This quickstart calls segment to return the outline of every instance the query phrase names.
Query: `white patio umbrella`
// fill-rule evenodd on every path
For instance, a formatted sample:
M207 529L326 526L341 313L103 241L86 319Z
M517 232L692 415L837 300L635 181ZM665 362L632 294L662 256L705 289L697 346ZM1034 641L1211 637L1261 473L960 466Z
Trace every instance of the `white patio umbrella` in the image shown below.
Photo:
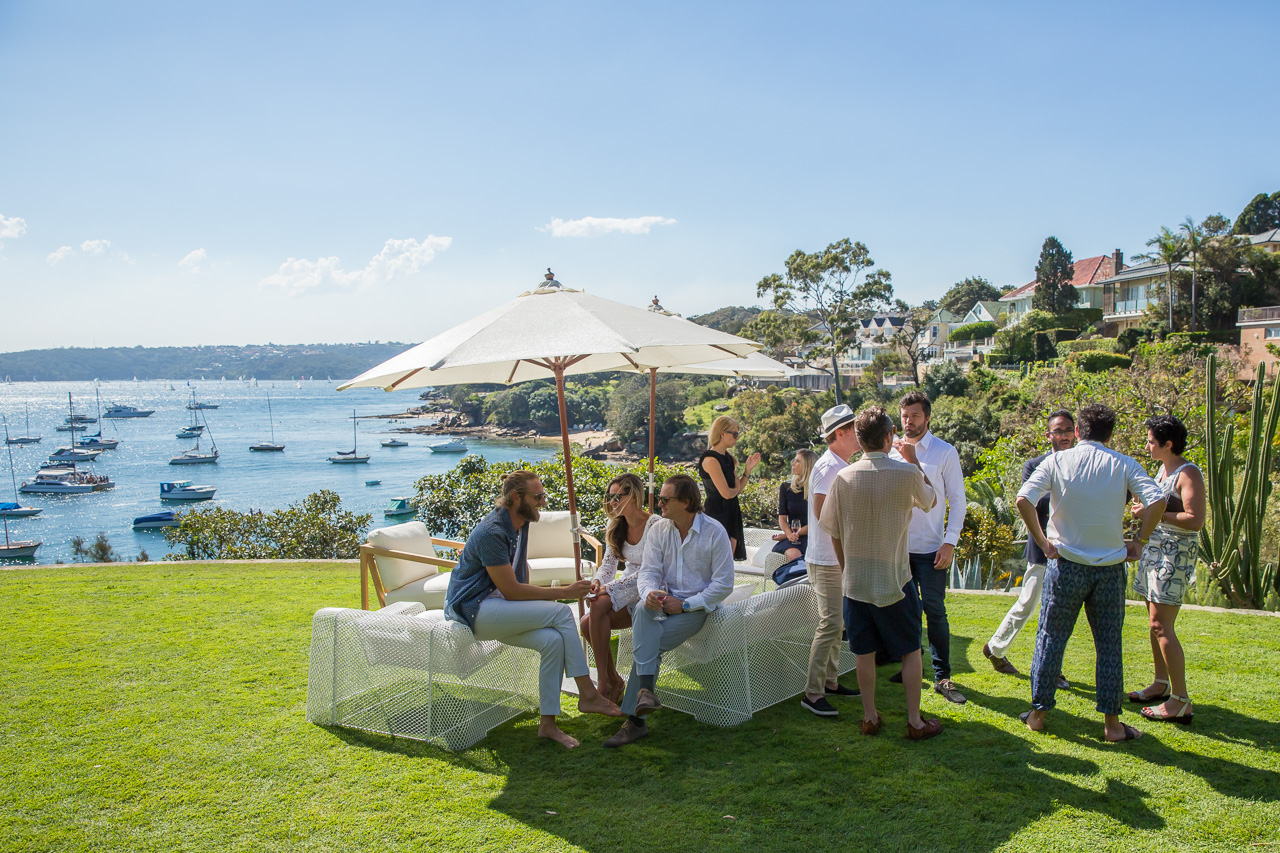
M362 386L393 390L466 383L514 383L553 376L556 381L569 506L574 532L575 575L581 577L581 558L564 385L566 376L613 370L659 369L682 364L745 356L759 349L759 344L672 316L626 305L561 286L548 269L546 280L536 289L414 347L338 387L339 391Z

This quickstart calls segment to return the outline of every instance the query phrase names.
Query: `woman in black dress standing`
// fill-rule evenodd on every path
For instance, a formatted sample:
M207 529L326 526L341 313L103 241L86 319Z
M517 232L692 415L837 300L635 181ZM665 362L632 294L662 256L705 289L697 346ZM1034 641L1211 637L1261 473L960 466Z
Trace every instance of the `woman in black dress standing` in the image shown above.
M703 512L723 524L730 538L735 560L746 560L742 514L737 496L746 488L749 475L760 461L760 453L753 454L745 461L741 477L736 474L736 460L729 451L736 445L742 430L739 423L728 416L720 416L712 423L709 439L709 449L699 458L698 467L706 494Z
M808 483L813 466L818 457L813 451L802 449L794 457L791 468L792 477L780 485L779 492L778 521L782 533L774 535L775 544L772 551L783 554L789 563L802 557L807 549Z

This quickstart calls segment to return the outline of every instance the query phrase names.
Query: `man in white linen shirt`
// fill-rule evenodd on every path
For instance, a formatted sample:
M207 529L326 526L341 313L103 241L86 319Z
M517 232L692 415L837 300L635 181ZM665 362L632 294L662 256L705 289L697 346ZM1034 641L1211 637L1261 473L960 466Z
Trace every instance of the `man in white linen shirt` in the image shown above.
M854 424L864 456L838 473L819 523L831 536L838 559L843 567L844 614L851 650L855 653L864 713L861 729L864 735L878 735L882 722L875 705L875 657L881 651L902 659L908 717L908 738L921 741L936 735L943 729L939 720L922 720L919 713L921 680L920 613L907 550L908 519L913 508L930 508L936 500L935 490L916 461L913 446L900 442L903 461L887 458L888 451L894 447L894 426L882 407L872 405L858 414Z
M812 467L808 485L808 523L809 538L805 556L807 576L817 598L819 616L808 664L808 681L801 705L818 716L837 716L838 712L825 697L830 696L856 696L858 692L837 682L840 638L843 627L842 570L834 550L831 536L818 525L826 497L838 473L849 464L849 459L860 450L854 427L855 413L848 405L838 405L827 410L821 417L822 432L828 448Z
M1136 560L1163 512L1166 496L1137 461L1106 446L1114 431L1115 415L1108 407L1093 403L1078 411L1075 429L1079 443L1073 448L1057 452L1040 464L1018 491L1017 507L1032 537L1047 557L1040 618L1031 674L1033 709L1020 715L1030 730L1043 731L1046 711L1053 707L1064 651L1083 605L1096 647L1095 693L1097 710L1104 715L1104 739L1113 742L1135 739L1143 733L1119 721L1123 698L1122 629L1125 609L1126 559ZM1137 540L1124 540L1122 520L1129 493L1154 510L1146 514ZM1051 498L1048 531L1041 528L1035 505L1046 493Z
M732 544L722 524L703 513L699 486L689 475L677 474L664 481L657 499L664 517L646 533L643 563L636 579L642 607L636 607L633 617L633 665L620 709L629 716L619 731L603 743L613 749L648 736L646 717L662 707L654 692L662 653L675 648L701 630L710 611L716 610L733 589L734 572Z
M918 589L923 612L927 622L927 634L934 675L934 690L952 703L964 704L966 699L951 682L950 635L945 600L948 576L967 510L967 500L959 456L955 447L930 433L931 402L924 392L911 391L898 402L905 443L913 444L918 463L938 491L938 500L929 511L912 510L908 542L913 579ZM902 454L895 448L892 458L903 459ZM891 680L899 680L900 673Z

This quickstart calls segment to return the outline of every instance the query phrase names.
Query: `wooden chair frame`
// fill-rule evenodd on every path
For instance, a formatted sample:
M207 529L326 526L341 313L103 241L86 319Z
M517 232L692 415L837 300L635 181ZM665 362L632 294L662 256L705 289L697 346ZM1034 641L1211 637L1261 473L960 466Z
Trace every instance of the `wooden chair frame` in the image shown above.
M380 608L386 606L385 589L376 565L375 556L381 556L406 560L436 567L443 570L450 570L457 566L457 561L429 555L423 555L389 549L367 544L360 545L361 610L369 610L369 587L371 578ZM451 549L460 553L466 543L460 541L431 537L431 545ZM580 533L581 538L587 541L595 551L597 567L602 561L604 552L602 543L590 534Z

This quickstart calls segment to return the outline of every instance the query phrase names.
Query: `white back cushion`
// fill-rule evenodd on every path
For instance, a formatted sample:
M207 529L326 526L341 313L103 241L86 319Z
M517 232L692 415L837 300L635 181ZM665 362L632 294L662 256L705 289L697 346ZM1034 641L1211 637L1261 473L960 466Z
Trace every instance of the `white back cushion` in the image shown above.
M551 557L572 557L572 541L570 513L566 511L549 512L543 511L540 520L529 525L529 535L527 556L530 560Z
M381 548L427 556L437 556L430 540L431 536L424 523L416 520L371 531L368 536L368 544ZM412 581L438 574L438 567L402 559L376 556L375 561L385 590L396 589Z

